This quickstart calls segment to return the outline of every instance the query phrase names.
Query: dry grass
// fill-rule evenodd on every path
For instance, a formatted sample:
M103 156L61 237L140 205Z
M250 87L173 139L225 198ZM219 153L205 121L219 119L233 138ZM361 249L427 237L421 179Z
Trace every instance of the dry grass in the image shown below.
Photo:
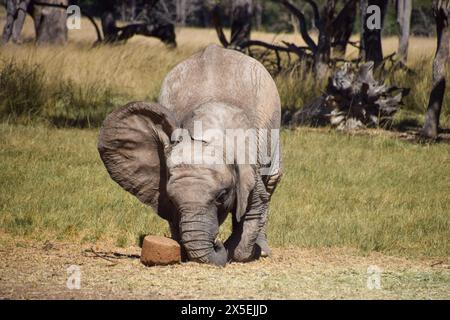
M159 89L163 78L174 65L210 43L218 43L215 31L211 29L182 28L177 31L178 48L171 50L166 48L159 40L138 36L133 38L125 45L91 47L96 38L93 27L87 20L83 20L82 30L70 30L69 43L66 47L51 47L37 48L33 45L34 33L32 22L28 17L24 31L24 45L18 46L11 44L1 49L0 56L0 69L4 73L11 64L27 69L36 68L44 75L36 87L44 86L46 95L38 114L46 121L61 125L97 126L105 114L125 102L132 100L155 100L159 93ZM411 38L409 64L420 77L415 76L411 77L400 71L390 75L387 80L395 84L412 88L403 110L396 119L400 121L413 119L420 126L428 100L431 72L431 60L436 44L433 38ZM300 74L294 73L275 77L280 92L283 108L296 109L300 108L323 89L324 83L318 85L312 75L305 75L302 70ZM269 42L286 40L301 44L301 36L292 34L272 34L255 31L251 37ZM441 123L446 127L450 122L450 116L447 105L450 100L450 93L446 94ZM391 37L383 40L385 53L394 52L397 46L397 38ZM29 92L28 99L33 101L38 92ZM355 56L357 52L355 48L349 48L349 56ZM93 114L80 110L97 109ZM0 18L0 28L2 28L4 17ZM11 104L17 104L13 96ZM24 91L19 85L17 92ZM6 117L11 118L9 112Z
M201 48L211 43L219 43L216 33L214 29L184 28L178 28L176 32L178 45L182 48L191 47ZM428 58L433 55L436 47L436 39L432 38L418 37L411 37L409 56L412 62L418 59L424 58ZM82 19L81 30L69 30L69 36L70 42L88 45L92 44L96 39L95 29L87 19ZM276 34L257 31L252 32L252 38L268 42L279 42L284 41L293 42L302 45L306 45L298 34L288 33L282 33ZM397 51L398 43L398 37L391 36L383 39L383 49L386 55ZM31 18L27 17L23 32L23 36L26 42L32 42L34 38L34 27ZM132 39L128 42L132 44L154 46L160 44L159 40L138 36ZM0 10L0 27L3 28L5 13L2 7ZM355 56L357 53L357 49L353 47L349 47L349 56ZM359 41L359 36L353 36L352 41ZM313 38L315 41L317 36L313 34Z

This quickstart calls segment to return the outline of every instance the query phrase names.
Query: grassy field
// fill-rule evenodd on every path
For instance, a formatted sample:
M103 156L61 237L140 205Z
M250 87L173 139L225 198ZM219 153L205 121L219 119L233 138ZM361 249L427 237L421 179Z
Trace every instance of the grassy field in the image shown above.
M80 238L88 242L107 238L119 245L135 243L140 236L148 232L167 233L166 225L141 204L110 181L94 148L98 129L58 129L54 127L98 127L106 114L116 107L132 100L156 100L163 77L174 65L209 43L218 43L214 30L184 28L177 31L178 49L168 50L158 40L135 36L127 45L91 47L96 35L90 24L83 19L82 30L70 30L68 46L36 48L32 45L33 23L28 19L25 26L23 46L9 45L0 50L0 115L3 119L0 142L1 211L0 228L10 233L35 237ZM378 250L410 255L445 255L449 253L449 232L450 149L448 144L421 146L399 141L381 133L374 136L354 136L336 133L328 129L314 130L283 131L285 177L273 200L269 237L276 246L294 245L311 247L332 246L351 246L365 251ZM420 125L428 97L433 39L411 38L410 66L423 75L419 79L398 71L389 80L415 89L395 122L412 121ZM310 76L299 81L298 75L280 75L276 79L284 108L297 108L321 90ZM299 40L299 35L287 34L277 35L255 32L252 37L268 41ZM384 39L385 53L396 49L396 39ZM450 118L445 104L441 123L445 126ZM0 29L5 19L0 14ZM350 48L349 55L355 55L355 50ZM445 100L450 100L449 89Z
M268 235L270 244L275 247L273 258L244 265L235 263L222 270L220 278L215 267L192 264L171 267L145 268L135 260L122 262L113 268L105 268L105 260L85 256L85 249L95 245L108 251L129 250L138 254L140 238L147 234L170 235L166 223L110 179L97 153L96 146L98 127L106 114L116 107L132 100L156 100L163 76L177 63L208 44L218 42L214 31L186 28L177 31L178 48L170 50L154 39L136 37L124 46L91 46L96 37L90 25L84 20L81 31L71 31L68 46L36 48L32 43L33 34L31 21L26 21L24 45L9 45L0 49L0 261L0 297L25 298L53 297L228 298L449 298L450 273L446 270L450 256L450 146L447 141L433 144L417 144L399 138L399 133L375 129L353 134L334 131L330 128L282 130L284 177L271 202ZM436 45L435 39L411 38L409 65L417 74L412 77L401 71L389 75L386 81L413 88L401 112L396 116L394 130L403 122L420 127L428 99L431 73L431 59ZM312 78L301 73L282 74L275 78L284 108L297 109L323 89ZM63 288L67 264L80 263L86 271L86 289L78 297ZM386 269L382 291L366 291L367 267L373 263ZM253 39L298 41L299 35L254 32ZM444 128L450 126L450 90L446 91L441 124ZM397 39L392 37L383 40L386 55L396 50ZM221 227L220 238L225 239L230 231L230 220ZM4 28L4 12L0 10L0 29ZM446 268L432 268L436 261ZM192 284L188 289L180 277ZM349 56L356 55L356 50L350 49Z
M450 251L450 174L450 148L448 144L418 145L392 138L382 133L366 136L355 136L327 130L300 129L293 131L283 131L282 136L285 175L273 198L268 233L271 243L276 246L327 247L341 246L358 248L364 252L379 251L409 256L446 256ZM0 228L8 233L45 240L81 239L86 242L111 241L120 246L138 243L139 237L148 233L169 234L165 223L136 199L124 191L110 179L96 151L97 130L77 129L54 129L41 126L13 126L3 124L0 128L0 212ZM222 238L229 232L229 224L223 227Z
M449 217L450 161L450 148L448 144L419 145L403 141L378 131L356 136L327 130L300 129L282 132L285 175L273 198L268 233L269 240L274 248L272 257L246 264L234 263L220 270L216 267L191 263L166 267L145 267L138 262L140 237L148 233L169 235L165 222L112 181L100 161L95 148L97 129L57 129L44 126L22 126L2 124L0 130L0 283L0 297L18 299L236 299L450 299L450 221ZM66 289L67 267L74 264L82 268L81 290ZM367 286L370 265L381 269L381 290L370 290ZM228 236L230 224L228 220L221 229L221 239Z

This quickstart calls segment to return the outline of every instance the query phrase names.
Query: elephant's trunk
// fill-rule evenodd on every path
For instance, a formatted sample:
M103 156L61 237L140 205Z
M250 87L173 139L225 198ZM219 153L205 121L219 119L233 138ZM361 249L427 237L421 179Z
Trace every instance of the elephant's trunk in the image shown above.
M228 256L227 251L221 242L214 242L218 233L218 222L217 215L209 213L206 209L188 209L184 208L179 211L181 211L180 228L181 238L181 242L185 249L190 260L202 263L207 263L222 266L226 264Z

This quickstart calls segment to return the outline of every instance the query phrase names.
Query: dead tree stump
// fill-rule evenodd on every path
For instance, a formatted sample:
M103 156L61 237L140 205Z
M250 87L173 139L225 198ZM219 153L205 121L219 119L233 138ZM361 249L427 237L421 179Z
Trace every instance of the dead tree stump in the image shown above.
M374 62L363 63L355 73L350 63L346 63L329 78L328 85L324 94L314 99L294 114L287 122L288 125L309 125L314 126L331 125L340 129L358 129L368 127L383 127L391 123L394 115L399 110L403 98L409 93L409 89L388 86L374 79L373 74Z

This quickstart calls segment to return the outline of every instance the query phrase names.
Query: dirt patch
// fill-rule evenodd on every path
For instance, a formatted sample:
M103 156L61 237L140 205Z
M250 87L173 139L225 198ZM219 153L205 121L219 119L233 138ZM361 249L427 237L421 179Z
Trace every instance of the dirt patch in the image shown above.
M323 249L273 248L273 257L245 264L233 263L223 268L193 263L165 266L146 267L139 262L140 247L122 249L111 246L95 246L61 243L23 241L3 236L0 240L0 298L7 299L275 299L341 299L345 298L364 299L427 299L431 298L450 299L450 272L447 259L413 260L377 254L362 256L350 249ZM367 282L374 268L380 271L380 289L368 289ZM74 274L74 270L80 270L80 289L68 289L67 284L68 278Z

